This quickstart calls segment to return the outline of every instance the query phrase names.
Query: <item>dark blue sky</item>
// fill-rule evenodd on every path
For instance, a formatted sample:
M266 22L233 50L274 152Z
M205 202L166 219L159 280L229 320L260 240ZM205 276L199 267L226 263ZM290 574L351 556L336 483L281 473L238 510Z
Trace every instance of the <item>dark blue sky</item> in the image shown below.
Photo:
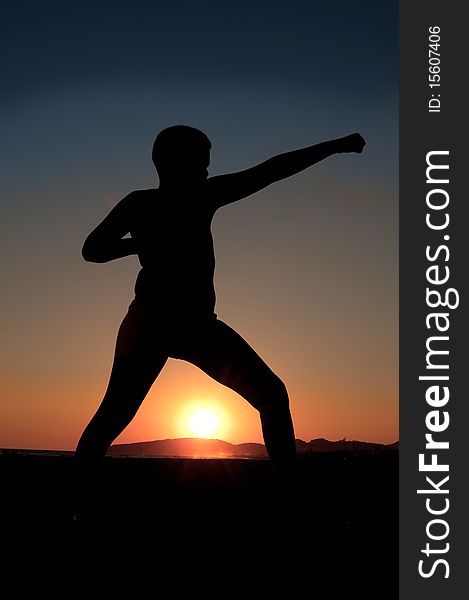
M189 0L169 2L117 0L113 1L46 2L5 3L2 9L2 56L7 60L2 70L2 102L16 102L31 98L42 92L97 82L140 80L154 82L186 81L270 84L301 88L324 95L338 92L351 101L368 92L396 92L397 64L397 2L390 0L350 2L333 0L321 3L310 1L245 1L221 2L217 0L194 2Z
M217 314L241 332L288 385L298 437L350 438L392 442L397 438L398 81L397 1L261 2L118 1L110 2L19 2L1 6L2 81L0 127L2 238L0 273L3 289L0 309L5 318L0 346L1 395L12 400L0 408L0 446L72 448L88 418L94 412L106 383L116 330L131 300L138 263L134 257L104 265L89 265L80 258L83 240L119 199L133 189L158 186L150 155L155 133L169 125L182 122L203 129L213 142L211 175L248 167L275 154L360 130L368 142L363 156L339 155L219 212L213 223L216 254ZM191 392L184 383L199 376L189 367L177 362L150 393L156 395L130 427L123 441L176 436L176 412ZM229 441L261 441L258 419L233 396L223 399L240 428L233 430ZM153 418L150 410L161 410L165 418ZM221 390L213 384L211 395L218 398Z

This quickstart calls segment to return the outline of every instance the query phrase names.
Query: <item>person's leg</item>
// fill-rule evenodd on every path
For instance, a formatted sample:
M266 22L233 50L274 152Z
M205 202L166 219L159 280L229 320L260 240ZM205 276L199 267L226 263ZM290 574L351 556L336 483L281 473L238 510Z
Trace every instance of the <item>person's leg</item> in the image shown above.
M289 399L285 385L272 371L245 340L230 327L221 321L215 320L196 336L196 341L186 345L177 357L190 362L200 368L214 379L237 392L259 411L266 448L273 465L278 475L283 478L294 474L296 462L296 446L293 426L289 406Z
M99 464L114 440L125 428L130 423L167 359L164 338L159 339L152 328L146 311L133 304L120 326L117 338L114 360L108 386L101 404L80 438L75 453L75 463L80 471L90 470Z

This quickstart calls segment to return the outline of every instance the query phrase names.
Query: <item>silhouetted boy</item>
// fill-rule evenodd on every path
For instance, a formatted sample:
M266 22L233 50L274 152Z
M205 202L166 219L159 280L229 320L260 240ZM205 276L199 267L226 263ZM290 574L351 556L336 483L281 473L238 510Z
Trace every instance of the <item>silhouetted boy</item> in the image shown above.
M82 251L85 261L105 262L137 253L142 267L135 283L135 296L119 329L110 381L102 403L81 436L75 455L78 465L86 471L99 463L114 440L132 420L153 383L169 357L186 360L200 368L214 379L237 392L259 411L266 448L273 465L280 477L287 476L293 469L296 456L294 432L289 407L289 400L285 386L242 337L214 314L215 294L213 281L215 262L211 225L214 214L221 207L251 195L277 181L291 176L336 153L362 152L365 142L359 133L278 155L254 167L232 174L208 177L211 143L205 134L195 128L179 125L162 130L155 140L152 156L160 181L159 188L134 191L119 202L87 238Z

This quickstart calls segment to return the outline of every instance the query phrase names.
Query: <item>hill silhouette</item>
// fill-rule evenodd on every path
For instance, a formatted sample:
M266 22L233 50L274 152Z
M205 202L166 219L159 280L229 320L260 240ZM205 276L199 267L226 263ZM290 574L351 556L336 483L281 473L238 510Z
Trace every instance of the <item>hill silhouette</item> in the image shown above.
M267 458L267 453L264 445L259 443L248 443L234 444L218 439L190 438L179 438L124 444L113 444L107 454L111 456L152 456L175 457L216 458ZM367 451L379 452L385 450L398 450L398 442L389 445L351 440L330 441L324 438L317 438L307 442L300 439L296 440L297 453L302 454L314 452L333 452L344 451L348 452Z

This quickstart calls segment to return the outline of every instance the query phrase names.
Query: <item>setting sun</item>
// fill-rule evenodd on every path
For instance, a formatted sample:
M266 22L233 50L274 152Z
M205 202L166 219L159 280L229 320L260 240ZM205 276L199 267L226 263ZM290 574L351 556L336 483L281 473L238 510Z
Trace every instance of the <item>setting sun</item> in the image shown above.
M178 437L189 438L214 438L232 442L232 420L234 415L226 400L227 393L223 390L216 390L218 394L204 393L199 396L193 396L189 398L181 398L180 406L175 406L174 416L175 434ZM244 419L236 417L236 421L242 422ZM239 404L239 400L235 400L235 405Z
M189 418L189 427L192 433L199 437L210 437L218 430L220 422L217 416L212 410L206 409L199 409L192 413Z

